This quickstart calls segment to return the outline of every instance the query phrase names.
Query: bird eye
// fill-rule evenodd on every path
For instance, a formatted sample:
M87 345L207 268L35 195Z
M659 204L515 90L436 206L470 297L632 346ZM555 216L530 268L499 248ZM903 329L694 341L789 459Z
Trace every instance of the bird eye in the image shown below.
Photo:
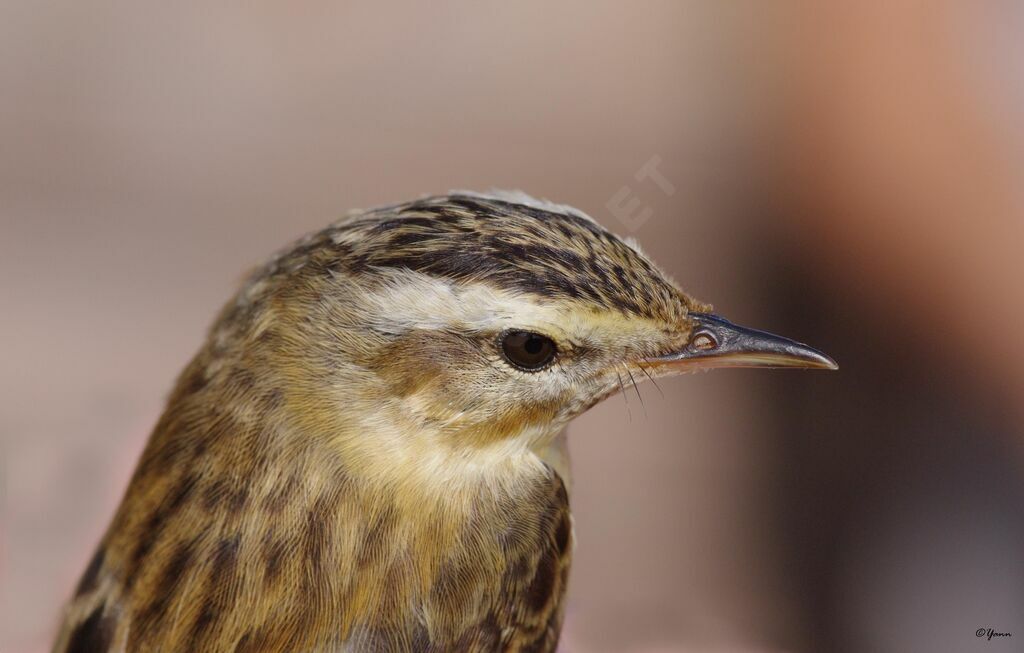
M538 371L549 365L553 360L557 351L555 344L550 338L536 333L525 331L510 331L503 334L501 340L502 351L506 359L514 366L527 371Z
M703 351L715 348L718 344L715 338L710 334L701 332L696 334L691 340L690 347L698 351Z

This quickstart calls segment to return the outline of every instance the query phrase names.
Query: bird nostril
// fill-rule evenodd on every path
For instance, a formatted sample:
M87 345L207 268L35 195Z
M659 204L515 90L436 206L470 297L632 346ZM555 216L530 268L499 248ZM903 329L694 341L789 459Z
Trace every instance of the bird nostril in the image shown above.
M718 344L714 337L707 333L698 333L690 340L690 347L695 350L699 351L703 351L715 348Z

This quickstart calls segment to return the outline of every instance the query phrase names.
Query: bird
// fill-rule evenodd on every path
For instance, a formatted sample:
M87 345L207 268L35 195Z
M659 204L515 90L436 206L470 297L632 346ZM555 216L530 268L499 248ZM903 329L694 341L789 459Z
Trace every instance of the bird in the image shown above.
M53 651L59 653L123 651L551 652L558 645L574 541L564 429L570 420L624 387L624 379L645 379L716 367L790 367L836 369L831 357L795 341L733 324L684 292L630 240L617 237L581 211L514 191L454 192L352 213L278 252L250 274L210 327L207 339L177 379L110 524L65 608Z

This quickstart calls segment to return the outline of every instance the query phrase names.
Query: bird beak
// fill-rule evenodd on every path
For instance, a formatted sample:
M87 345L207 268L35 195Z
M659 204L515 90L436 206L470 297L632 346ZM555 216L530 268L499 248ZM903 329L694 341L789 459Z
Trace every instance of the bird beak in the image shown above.
M690 313L689 317L695 322L689 342L683 350L663 355L647 361L652 364L682 371L689 369L704 369L726 367L745 367L839 369L836 361L823 353L799 342L765 332L736 325L716 315L704 313Z

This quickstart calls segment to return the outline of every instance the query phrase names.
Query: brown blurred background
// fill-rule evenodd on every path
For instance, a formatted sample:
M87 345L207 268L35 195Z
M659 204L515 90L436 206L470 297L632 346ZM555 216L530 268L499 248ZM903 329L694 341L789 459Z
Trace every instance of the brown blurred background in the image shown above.
M46 651L62 603L107 523L173 379L203 339L205 327L247 268L293 238L330 222L344 211L456 188L515 188L579 207L622 235L634 236L683 286L734 320L791 335L826 350L842 364L839 373L720 371L641 387L645 399L613 397L572 425L577 549L563 650L568 651L1024 651L1024 154L1024 5L1013 2L581 2L518 5L323 3L148 3L13 0L0 5L0 334L4 343L0 379L0 651ZM986 642L975 630L990 627L1014 636Z

